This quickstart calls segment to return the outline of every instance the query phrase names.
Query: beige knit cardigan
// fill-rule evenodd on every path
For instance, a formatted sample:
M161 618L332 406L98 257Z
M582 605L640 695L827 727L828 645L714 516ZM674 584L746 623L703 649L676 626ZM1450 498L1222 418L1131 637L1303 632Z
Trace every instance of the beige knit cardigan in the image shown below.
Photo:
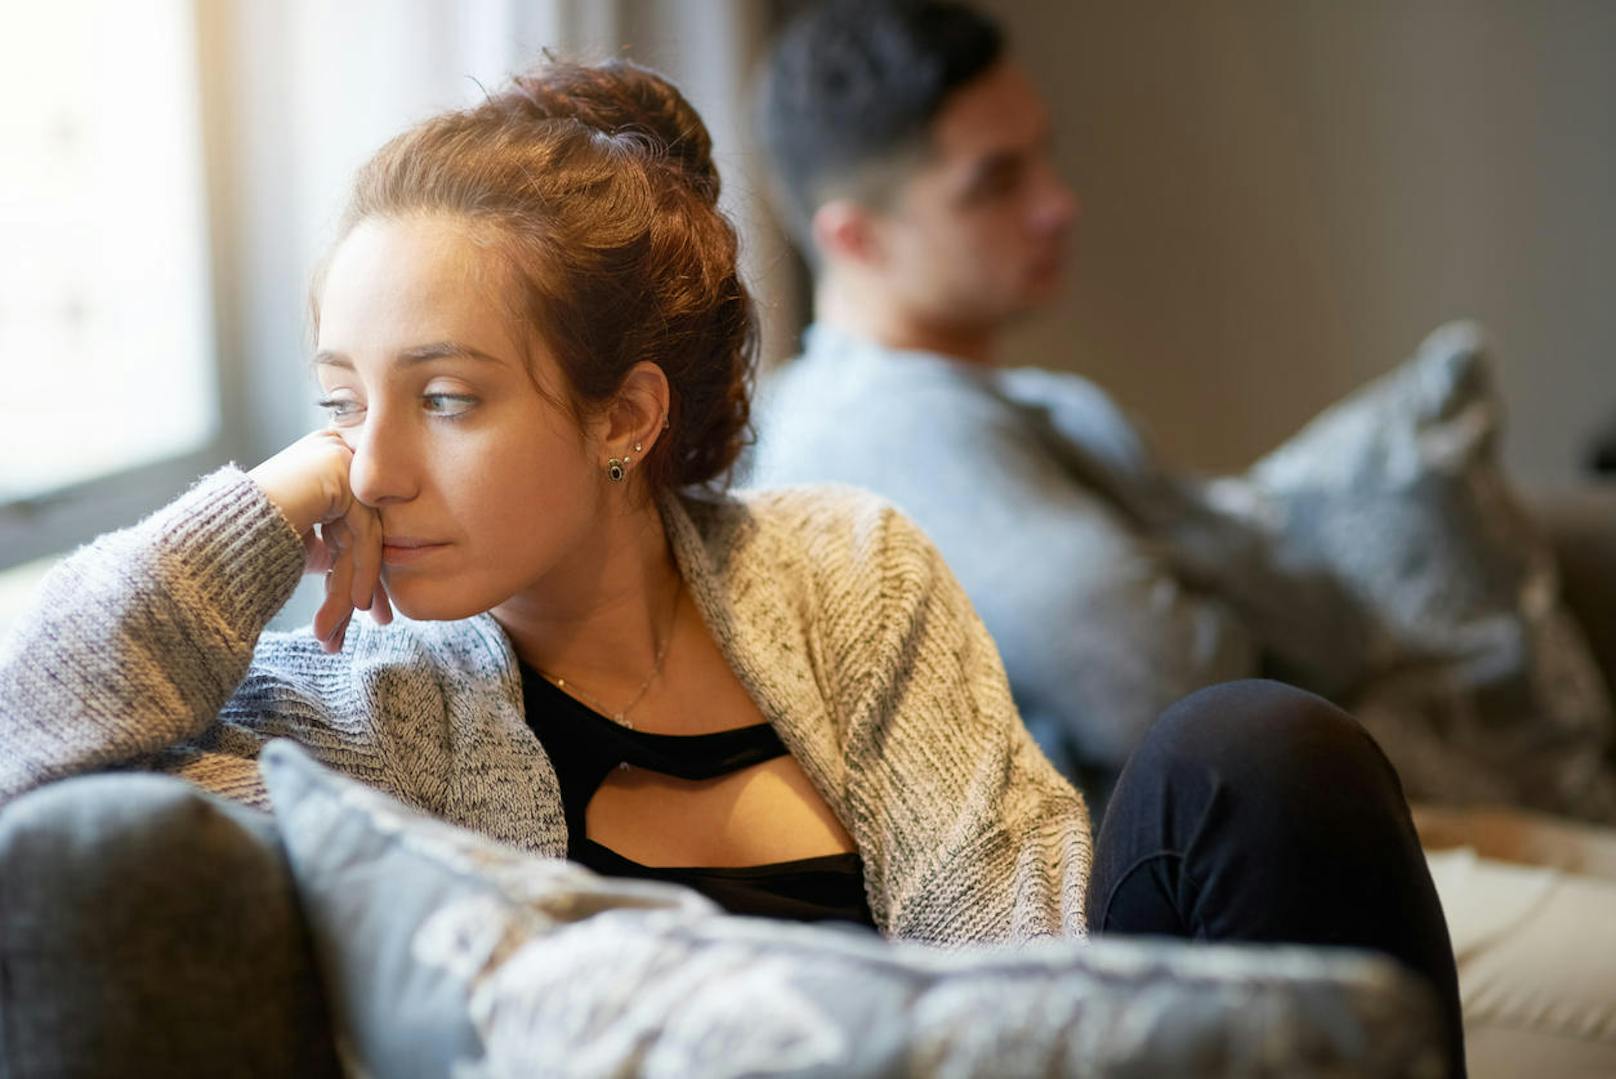
M310 632L264 632L299 580L304 554L299 537L245 473L227 467L139 525L107 535L63 561L0 645L0 804L53 779L115 766L161 767L225 796L268 807L254 759L268 738L292 737L326 765L434 814L525 849L562 858L568 844L556 777L526 718L513 646L492 617L378 626L357 615L341 652L327 656ZM1044 758L1019 721L995 647L930 542L892 506L852 488L800 487L738 496L668 499L662 513L687 589L736 675L856 843L876 924L889 936L953 945L1084 933L1083 899L1091 858L1090 821L1083 801Z

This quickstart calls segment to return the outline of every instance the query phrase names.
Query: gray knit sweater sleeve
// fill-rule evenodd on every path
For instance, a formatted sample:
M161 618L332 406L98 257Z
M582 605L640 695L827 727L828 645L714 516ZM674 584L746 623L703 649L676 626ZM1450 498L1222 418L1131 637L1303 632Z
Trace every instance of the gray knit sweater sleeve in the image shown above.
M178 500L133 527L106 535L66 559L47 576L31 605L0 645L0 805L36 786L77 773L153 757L203 737L247 673L261 630L295 589L305 557L299 536L244 472L231 468L209 475Z

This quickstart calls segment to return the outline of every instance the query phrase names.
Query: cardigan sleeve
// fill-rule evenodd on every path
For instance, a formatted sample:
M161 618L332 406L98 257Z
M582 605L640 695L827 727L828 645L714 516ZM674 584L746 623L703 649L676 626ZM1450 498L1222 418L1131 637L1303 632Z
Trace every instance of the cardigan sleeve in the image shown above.
M837 634L839 679L846 695L849 800L877 919L889 936L952 945L1085 935L1083 907L1092 849L1089 815L1081 796L1059 775L1029 736L1016 710L996 648L947 566L922 533L896 510L882 505L856 542L864 569L841 575L848 592L834 609L864 611L857 632Z
M296 587L305 558L301 539L259 489L242 471L228 467L203 479L179 499L135 526L104 536L65 559L46 576L30 605L0 645L0 805L39 785L78 773L155 756L201 739L201 746L168 764L183 773L233 759L230 734L214 731L213 746L205 736L248 671L260 633ZM256 775L243 761L240 782L256 787Z

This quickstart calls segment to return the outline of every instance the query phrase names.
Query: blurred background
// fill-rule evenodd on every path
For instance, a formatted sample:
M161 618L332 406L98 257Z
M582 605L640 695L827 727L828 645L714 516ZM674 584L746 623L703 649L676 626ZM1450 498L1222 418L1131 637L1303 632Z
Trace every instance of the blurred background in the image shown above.
M1018 331L1010 362L1079 370L1113 392L1175 464L1206 472L1239 470L1350 388L1396 365L1440 321L1471 316L1490 328L1511 426L1504 457L1518 484L1539 489L1588 482L1595 441L1616 423L1616 7L1604 0L1190 0L986 1L1055 110L1058 159L1086 205L1072 271L1059 304ZM307 277L330 239L353 170L388 137L432 111L468 104L546 49L590 60L619 54L660 67L679 81L714 131L727 208L743 229L748 273L764 306L766 365L790 356L807 312L804 272L768 215L762 171L747 137L751 67L799 0L0 0L0 628L53 558L101 532L138 518L226 459L251 466L320 422L308 371ZM304 617L307 596L288 609L286 622Z

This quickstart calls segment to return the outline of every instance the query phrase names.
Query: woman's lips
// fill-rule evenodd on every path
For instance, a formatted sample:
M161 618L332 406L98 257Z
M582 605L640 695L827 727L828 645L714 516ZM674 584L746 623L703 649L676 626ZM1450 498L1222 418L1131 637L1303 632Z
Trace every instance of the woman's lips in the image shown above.
M382 564L392 566L413 563L449 546L445 543L439 543L403 537L390 537L383 540Z

